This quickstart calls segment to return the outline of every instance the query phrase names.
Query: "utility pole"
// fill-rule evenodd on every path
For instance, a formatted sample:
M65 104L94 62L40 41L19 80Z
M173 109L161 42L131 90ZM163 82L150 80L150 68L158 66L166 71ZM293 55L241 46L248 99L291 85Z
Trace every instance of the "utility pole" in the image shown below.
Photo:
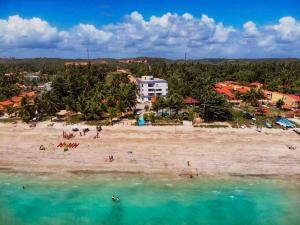
M89 50L88 46L87 48L87 55L88 63L90 61Z

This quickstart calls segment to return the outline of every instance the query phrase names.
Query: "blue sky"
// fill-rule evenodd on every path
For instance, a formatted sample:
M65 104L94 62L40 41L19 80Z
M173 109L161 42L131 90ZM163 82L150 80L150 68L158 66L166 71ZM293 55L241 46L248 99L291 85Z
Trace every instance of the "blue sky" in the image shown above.
M85 47L90 47L93 57L117 57L156 56L172 58L182 58L182 53L187 49L191 58L223 57L232 58L287 57L300 57L300 23L300 0L174 0L135 0L124 0L120 1L112 0L67 1L63 0L0 0L0 57L35 57L39 56L52 57L85 57Z

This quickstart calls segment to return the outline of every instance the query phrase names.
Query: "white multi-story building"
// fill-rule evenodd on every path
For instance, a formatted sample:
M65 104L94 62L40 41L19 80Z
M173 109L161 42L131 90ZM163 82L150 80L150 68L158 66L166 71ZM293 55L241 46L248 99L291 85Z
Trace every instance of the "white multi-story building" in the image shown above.
M141 78L137 79L137 81L139 88L139 93L140 91L139 97L141 101L150 101L153 96L159 96L166 97L168 93L168 84L166 80L155 78L152 76L142 76Z

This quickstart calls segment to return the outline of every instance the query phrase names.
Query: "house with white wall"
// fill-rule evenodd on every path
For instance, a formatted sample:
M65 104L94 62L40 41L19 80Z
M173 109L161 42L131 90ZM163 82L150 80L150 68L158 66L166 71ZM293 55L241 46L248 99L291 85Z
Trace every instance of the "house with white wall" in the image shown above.
M166 80L155 78L152 76L141 76L143 77L137 79L137 81L139 88L139 99L144 102L150 101L153 96L159 96L166 97L168 93L168 84Z

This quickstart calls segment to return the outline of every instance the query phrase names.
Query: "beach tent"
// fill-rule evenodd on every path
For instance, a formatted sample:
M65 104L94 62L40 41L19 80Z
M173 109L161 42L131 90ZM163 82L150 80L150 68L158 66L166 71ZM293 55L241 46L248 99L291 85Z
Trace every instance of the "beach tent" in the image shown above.
M277 117L276 120L276 124L280 125L286 128L294 128L295 126L292 122L285 118L281 117Z
M140 117L138 121L138 125L140 126L144 126L145 124L144 118L142 117Z

